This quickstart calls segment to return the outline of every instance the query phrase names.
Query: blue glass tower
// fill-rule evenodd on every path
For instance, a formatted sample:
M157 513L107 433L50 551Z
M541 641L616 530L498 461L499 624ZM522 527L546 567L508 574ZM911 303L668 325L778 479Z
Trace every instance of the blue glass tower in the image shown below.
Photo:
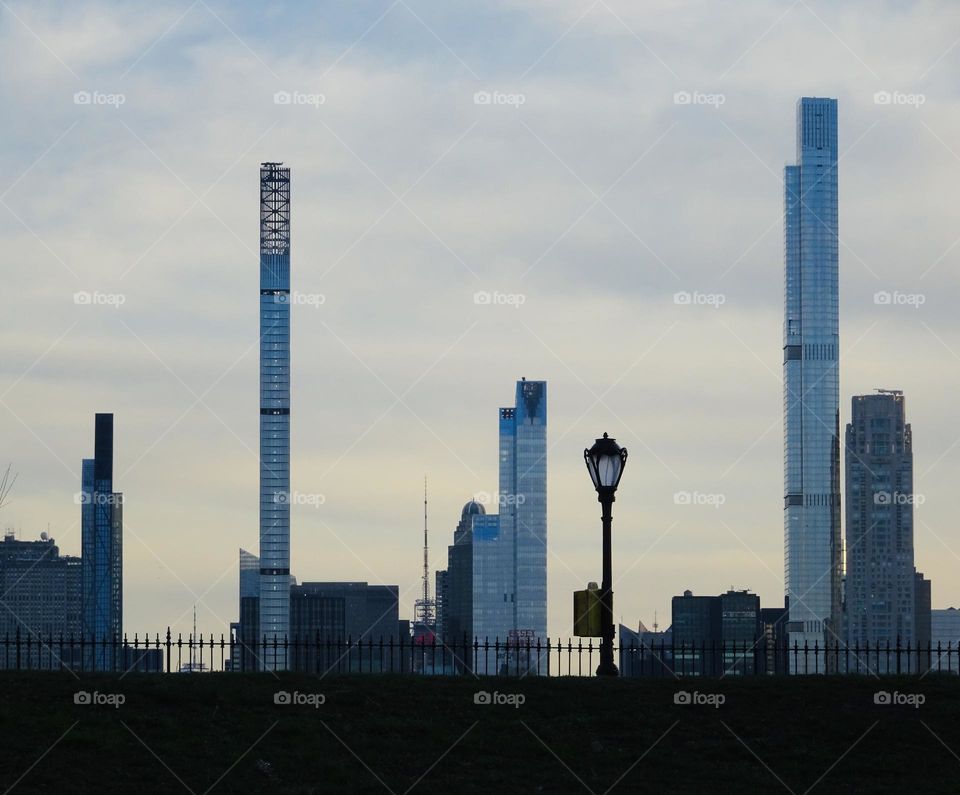
M289 472L290 448L290 170L279 163L265 162L260 168L260 598L259 602L261 639L267 639L262 665L267 670L286 670L287 662L283 645L289 634L290 571ZM275 639L279 645L274 652L273 644Z
M95 442L94 459L83 459L81 477L82 625L82 634L84 641L83 666L86 670L109 671L116 670L119 663L119 650L122 639L122 495L113 491L113 414L97 413L95 417Z
M833 99L804 97L798 101L796 120L797 163L785 168L785 261L784 376L784 486L785 588L789 613L789 643L812 649L828 642L832 648L839 640L841 556L840 515L839 394L837 102ZM825 671L823 654L818 667L810 662L807 671Z

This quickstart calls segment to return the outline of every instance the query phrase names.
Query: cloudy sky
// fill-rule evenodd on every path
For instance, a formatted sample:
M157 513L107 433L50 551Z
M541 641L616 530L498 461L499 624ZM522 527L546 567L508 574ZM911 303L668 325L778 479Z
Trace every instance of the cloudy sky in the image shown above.
M917 566L933 579L934 607L960 604L960 534L954 505L960 462L957 186L960 182L960 8L956 3L751 0L741 3L591 0L277 2L61 3L0 1L0 236L7 294L0 331L0 459L20 475L0 523L28 539L49 528L65 553L79 554L79 462L92 454L94 412L116 413L116 487L125 493L125 629L187 629L195 602L202 631L220 633L236 614L237 550L258 548L258 162L280 159L293 168L293 288L304 298L293 315L293 490L318 497L293 509L292 570L300 580L350 579L399 584L407 617L419 584L423 475L429 475L433 562L441 564L463 502L497 487L497 407L510 404L520 376L549 381L550 632L569 635L572 590L600 577L599 509L582 462L582 448L607 430L631 450L615 509L616 610L626 624L668 622L672 594L750 587L768 606L782 601L782 166L794 158L794 105L802 94L837 97L840 117L841 422L848 421L850 396L880 387L904 389L915 435ZM679 491L707 495L704 505L676 504ZM492 304L475 303L478 291L498 295Z

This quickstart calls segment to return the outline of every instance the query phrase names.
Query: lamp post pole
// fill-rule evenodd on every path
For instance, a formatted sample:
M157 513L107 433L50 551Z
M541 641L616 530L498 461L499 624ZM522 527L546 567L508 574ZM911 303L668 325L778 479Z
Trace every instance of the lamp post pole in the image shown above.
M612 580L612 504L614 500L613 494L601 494L599 498L602 505L603 561L601 592L601 638L600 663L596 672L598 676L618 676L619 672L614 660L613 647L614 637Z

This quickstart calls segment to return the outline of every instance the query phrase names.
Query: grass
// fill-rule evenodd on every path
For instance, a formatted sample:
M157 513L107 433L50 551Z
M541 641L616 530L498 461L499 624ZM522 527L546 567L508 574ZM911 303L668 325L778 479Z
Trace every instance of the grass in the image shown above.
M326 677L212 674L114 677L4 671L0 676L0 791L29 792L174 792L371 793L425 791L452 793L588 793L658 791L673 793L882 792L940 793L957 790L960 762L960 681L957 677L914 679L752 677L745 680L704 680L489 679L380 676ZM726 700L720 707L674 704L678 690L723 694ZM324 693L325 703L318 707L274 704L275 692ZM875 705L876 691L924 694L921 707ZM126 701L119 707L74 704L75 692L121 693ZM474 704L478 690L523 695L521 706Z

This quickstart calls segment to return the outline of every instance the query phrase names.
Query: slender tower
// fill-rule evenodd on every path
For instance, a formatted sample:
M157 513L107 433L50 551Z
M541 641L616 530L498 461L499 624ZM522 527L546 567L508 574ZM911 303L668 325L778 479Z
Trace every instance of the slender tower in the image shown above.
M789 615L789 643L798 645L802 653L789 656L800 672L825 672L826 655L821 652L816 663L812 651L829 643L831 650L839 641L841 559L840 506L838 227L837 104L835 99L803 97L796 104L797 163L785 168L785 305L783 357L784 377L784 491L785 589ZM806 645L812 652L805 661L803 650Z
M424 482L424 492L423 565L421 598L415 602L415 622L425 629L434 630L436 626L436 600L430 598L429 579L428 513L427 479L425 475Z
M264 162L260 170L260 601L261 666L266 670L285 670L287 666L284 644L289 632L290 568L289 500L290 420L290 169L282 167L282 163Z

